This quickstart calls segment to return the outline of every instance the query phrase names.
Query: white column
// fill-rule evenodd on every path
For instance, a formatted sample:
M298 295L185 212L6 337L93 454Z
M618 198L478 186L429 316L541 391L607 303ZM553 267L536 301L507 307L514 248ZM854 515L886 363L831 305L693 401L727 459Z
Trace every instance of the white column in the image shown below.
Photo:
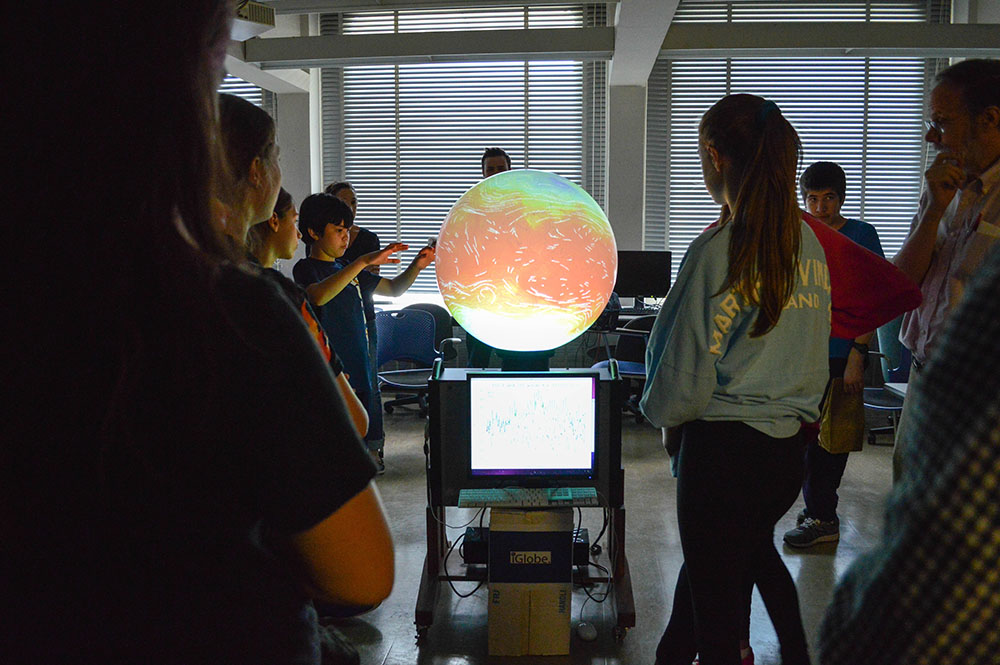
M1000 3L995 0L971 0L971 4L974 4L974 8L970 6L970 23L991 24L1000 24Z
M276 94L276 139L280 149L279 162L282 172L282 186L290 193L297 208L308 194L313 193L311 148L312 140L310 129L310 93L301 93ZM277 266L280 271L290 278L293 264L304 255L304 244L300 242L299 247L293 259L279 261Z
M644 225L646 86L610 86L608 94L608 150L606 211L614 231L618 248L631 250L642 249Z
M284 188L289 191L297 205L312 192L310 145L311 141L309 120L310 114L308 93L277 94L277 142L280 148L279 162L282 170L282 180Z

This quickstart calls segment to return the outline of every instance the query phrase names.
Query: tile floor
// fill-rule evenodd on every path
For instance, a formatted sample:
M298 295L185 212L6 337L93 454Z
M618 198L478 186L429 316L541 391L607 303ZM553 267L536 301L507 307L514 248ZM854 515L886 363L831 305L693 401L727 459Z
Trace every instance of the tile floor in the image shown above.
M636 625L619 645L612 635L614 619L610 600L602 605L587 600L582 590L574 590L572 612L574 626L582 617L598 626L598 640L582 643L573 633L570 656L557 657L488 658L487 651L487 591L485 585L468 598L459 599L444 585L440 591L435 620L425 643L418 647L415 641L414 607L425 551L424 509L426 502L423 444L423 421L414 410L405 407L386 417L386 474L377 480L389 516L396 545L396 585L390 597L376 610L363 617L339 623L339 628L360 648L363 665L383 664L474 665L481 663L628 664L652 663L655 646L666 624L674 583L681 558L675 513L674 484L657 430L623 417L623 462L626 472L627 547L635 595ZM876 540L881 526L883 503L891 482L891 446L865 446L865 450L851 455L841 489L841 542L819 545L801 552L779 545L785 561L797 583L807 635L812 643L837 577L858 553ZM751 639L758 665L780 663L775 635L759 597L754 598ZM795 515L802 507L801 499L776 526L776 543L784 531L794 526ZM475 511L453 508L448 511L448 524L460 525L473 518ZM584 524L595 536L600 529L601 511L584 509ZM462 594L473 590L470 582L455 584ZM449 538L457 538L465 529L449 529ZM459 565L459 558L453 554L449 567Z

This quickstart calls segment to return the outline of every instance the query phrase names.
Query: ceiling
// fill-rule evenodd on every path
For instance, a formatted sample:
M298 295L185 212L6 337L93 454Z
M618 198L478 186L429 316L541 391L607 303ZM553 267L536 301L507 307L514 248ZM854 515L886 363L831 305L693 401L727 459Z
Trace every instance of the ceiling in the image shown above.
M737 31L727 23L671 24L680 0L623 0L607 3L610 27L593 28L480 31L366 35L318 36L318 14L355 11L479 7L510 7L581 4L572 0L257 0L275 9L278 25L260 38L232 44L227 62L232 73L276 92L300 92L308 89L308 68L331 65L370 64L459 60L544 59L608 60L610 86L645 86L657 56L665 53L676 59L744 55L762 57L871 55L933 57L1000 57L999 17L988 14L978 17L967 14L965 24L825 23L742 23ZM953 0L957 9L975 0Z

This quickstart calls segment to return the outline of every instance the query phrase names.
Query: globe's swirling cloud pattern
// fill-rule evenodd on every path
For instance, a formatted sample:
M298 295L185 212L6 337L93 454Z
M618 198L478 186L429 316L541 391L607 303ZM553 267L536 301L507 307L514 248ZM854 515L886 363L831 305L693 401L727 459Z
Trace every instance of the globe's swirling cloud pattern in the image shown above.
M560 176L541 171L526 169L499 173L472 187L456 202L442 226L437 242L436 268L439 287L449 311L466 331L495 348L520 351L545 350L561 346L584 332L603 311L615 283L618 253L610 224L602 209L583 189Z

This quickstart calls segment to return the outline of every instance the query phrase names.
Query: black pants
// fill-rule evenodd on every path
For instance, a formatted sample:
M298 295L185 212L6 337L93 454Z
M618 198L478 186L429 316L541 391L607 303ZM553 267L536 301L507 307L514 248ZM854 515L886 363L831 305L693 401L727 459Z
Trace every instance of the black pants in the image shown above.
M798 665L809 661L794 584L774 545L773 532L775 524L797 499L803 473L803 446L800 434L784 439L774 439L742 423L696 421L684 425L678 460L677 505L681 542L685 560L678 577L670 620L656 651L657 665L689 665L697 652L702 665L736 665L740 663L739 641L750 604L749 592L757 581L766 592L764 599L781 642L783 665Z
M839 500L838 489L846 468L849 453L831 453L822 448L818 443L816 430L812 430L805 434L807 438L805 457L805 472L803 484L803 497L805 501L806 515L824 521L834 521L837 517L837 508Z
M837 492L846 467L849 453L832 454L820 447L817 441L818 429L803 430L806 436L805 467L802 491L806 510L806 515L823 521L833 521L837 516L836 511L839 499ZM846 358L829 358L830 379L843 378L846 366Z

